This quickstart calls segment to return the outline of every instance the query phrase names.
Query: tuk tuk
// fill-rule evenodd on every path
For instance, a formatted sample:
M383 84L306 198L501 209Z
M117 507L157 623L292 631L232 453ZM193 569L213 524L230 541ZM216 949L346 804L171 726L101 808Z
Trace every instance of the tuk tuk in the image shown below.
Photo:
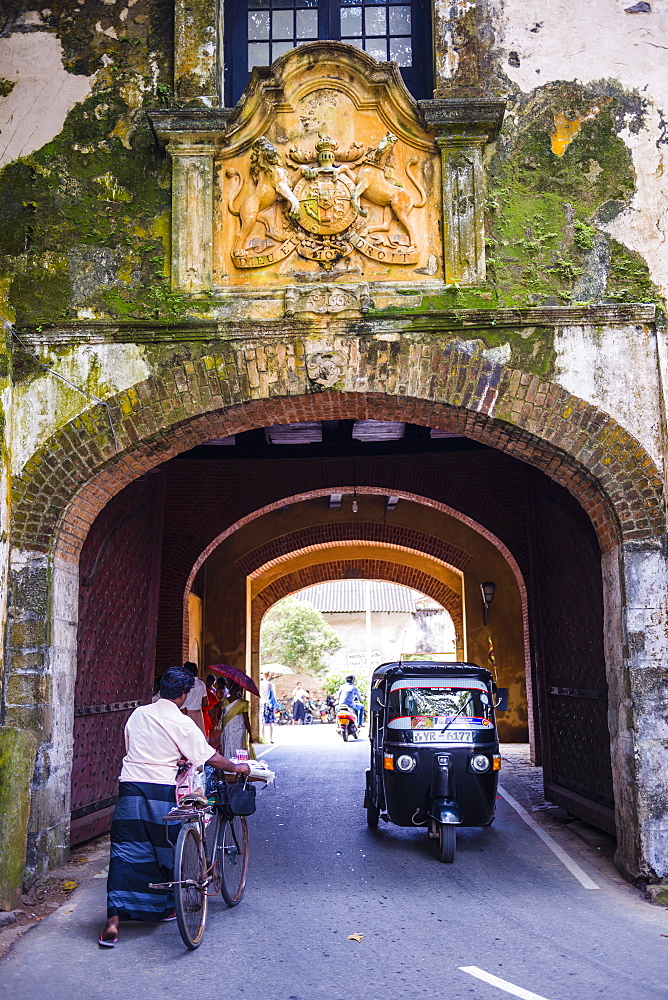
M369 726L371 747L370 769L366 773L365 805L368 825L376 828L380 818L402 827L426 827L429 838L436 841L439 861L452 862L455 856L457 826L489 826L494 820L498 778L501 763L494 708L507 708L507 692L497 689L489 670L470 663L442 663L426 660L385 663L375 670L371 681Z

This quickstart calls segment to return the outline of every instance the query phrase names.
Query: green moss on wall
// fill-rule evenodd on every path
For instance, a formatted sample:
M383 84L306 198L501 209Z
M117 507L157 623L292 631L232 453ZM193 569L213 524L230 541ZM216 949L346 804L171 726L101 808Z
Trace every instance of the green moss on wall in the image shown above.
M633 267L635 278L622 287L620 269L612 266L612 258L620 256L616 245L601 228L628 205L635 189L635 176L630 151L618 134L622 128L640 128L645 110L640 96L627 94L608 81L586 87L559 83L550 85L518 100L513 106L495 154L491 161L487 221L488 280L497 292L499 303L507 306L627 301L630 287L642 294L632 301L662 302L645 269L642 282L637 272L640 262ZM631 266L627 260L625 274Z
M176 295L169 289L170 163L158 146L143 109L169 101L172 60L172 5L160 0L137 0L121 22L119 9L101 0L60 0L41 13L46 28L55 32L63 44L65 66L70 72L96 74L93 94L70 112L60 134L40 150L0 171L0 273L10 280L7 302L20 325L79 318L177 319L211 314L212 299ZM487 246L488 279L478 288L453 288L414 311L415 315L443 310L629 301L661 302L642 260L607 237L603 227L628 205L636 187L631 155L619 132L641 128L645 109L641 97L625 93L617 84L604 81L584 87L558 82L511 99L508 117L488 163ZM580 124L559 157L551 142L559 114L566 123ZM30 6L15 0L9 6L9 21Z
M0 856L0 909L11 909L19 904L23 873L30 803L30 786L34 765L36 745L34 735L9 727L0 727L0 842L3 846Z

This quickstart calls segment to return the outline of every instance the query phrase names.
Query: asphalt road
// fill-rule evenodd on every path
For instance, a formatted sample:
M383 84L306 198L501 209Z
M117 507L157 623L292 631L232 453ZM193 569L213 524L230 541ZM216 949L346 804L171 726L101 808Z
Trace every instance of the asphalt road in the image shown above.
M511 995L530 1000L666 1000L668 996L668 913L645 904L637 891L621 883L590 849L564 834L559 843L600 888L587 890L503 798L492 828L460 830L455 864L440 864L425 833L382 825L378 832L366 829L362 800L369 742L343 744L329 725L279 731L279 738L296 740L296 745L276 745L266 757L278 774L277 788L258 795L258 812L250 820L252 853L245 897L235 910L213 899L204 943L196 953L185 950L175 923L158 925L124 924L117 948L103 951L95 944L105 910L105 880L92 879L75 891L70 902L19 940L0 966L0 996L17 1000L150 1000L246 998L254 1000L503 1000ZM354 931L364 935L360 943L347 938Z

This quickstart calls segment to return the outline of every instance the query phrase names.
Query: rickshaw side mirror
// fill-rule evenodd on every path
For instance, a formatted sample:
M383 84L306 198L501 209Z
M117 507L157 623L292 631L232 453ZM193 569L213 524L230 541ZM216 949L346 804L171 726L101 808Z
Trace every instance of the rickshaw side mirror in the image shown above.
M385 705L381 698L380 691L376 688L372 688L370 694L370 711L377 712L385 708Z
M495 694L496 698L494 707L497 712L503 712L508 711L509 695L509 688L496 688Z

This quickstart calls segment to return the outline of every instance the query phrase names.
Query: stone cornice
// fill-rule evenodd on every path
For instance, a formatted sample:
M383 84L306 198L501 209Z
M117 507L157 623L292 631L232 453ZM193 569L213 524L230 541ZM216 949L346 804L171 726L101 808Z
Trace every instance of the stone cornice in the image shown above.
M360 336L410 333L455 334L459 331L511 329L537 327L648 325L654 323L655 305L630 303L622 305L606 305L487 310L483 309L441 310L426 313L409 310L372 314L360 319L338 319L328 316L321 334ZM20 328L20 336L30 346L72 343L176 343L239 340L289 339L293 336L304 336L304 326L297 317L263 320L261 335L254 320L197 319L174 321L75 321ZM307 324L310 329L314 326L312 319Z
M163 144L171 140L188 139L192 137L210 137L214 135L222 136L229 126L237 112L236 108L203 108L191 107L182 109L178 108L158 109L147 111L146 114L157 137Z
M472 133L486 137L488 141L493 141L500 131L506 108L506 101L501 99L490 99L460 97L417 101L426 125L439 136L447 136L455 138L463 134Z

